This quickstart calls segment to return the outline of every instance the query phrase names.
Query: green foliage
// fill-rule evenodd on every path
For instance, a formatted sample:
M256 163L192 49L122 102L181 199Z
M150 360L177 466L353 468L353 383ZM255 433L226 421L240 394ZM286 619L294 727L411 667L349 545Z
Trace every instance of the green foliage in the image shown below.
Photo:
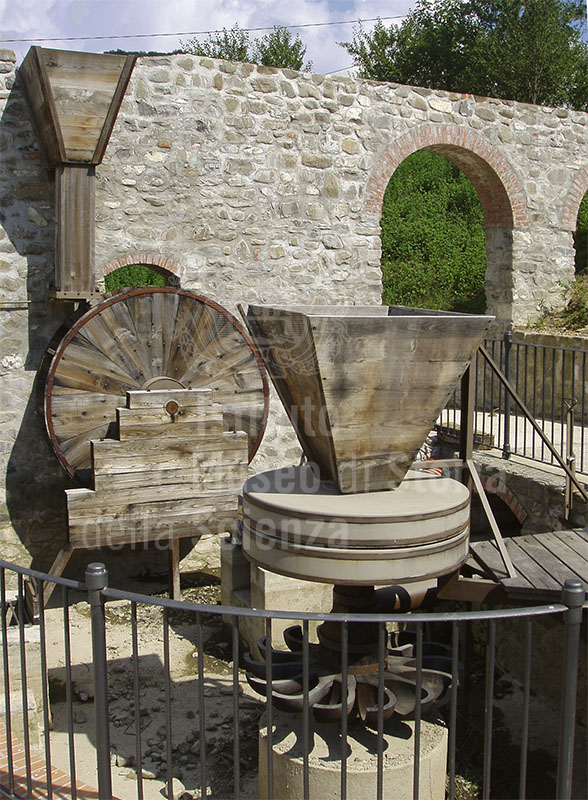
M302 70L306 48L298 34L294 40L290 31L282 26L274 26L273 31L256 40L252 52L255 63L267 66L272 66L280 68L288 68L296 70ZM311 71L313 62L308 62L304 67L304 71Z
M223 28L222 32L210 34L206 40L200 41L195 38L182 43L182 48L186 52L196 55L233 61L251 62L252 60L249 54L250 41L248 32L241 29L236 23L230 30Z
M533 327L538 330L544 330L551 331L556 330L572 332L588 328L588 274L578 274L570 289L569 299L565 309L546 313L540 319Z
M283 68L302 70L306 47L298 35L293 39L290 31L283 26L275 26L272 32L251 41L248 32L241 29L236 23L229 31L225 27L221 33L209 34L207 41L192 39L182 44L183 50L191 54L233 61L239 61ZM311 69L312 65L309 61L304 68L305 72Z
M588 274L588 192L584 197L580 206L577 219L577 227L574 234L575 256L575 268L576 274Z
M588 47L580 35L586 30L586 8L583 0L454 0L417 0L416 4L400 26L387 28L379 20L372 33L367 33L360 25L354 29L353 41L340 43L352 57L361 77L554 106L568 106L588 110Z
M122 267L110 273L105 276L105 289L107 292L122 288L141 286L155 286L159 287L165 285L165 279L162 274L144 265L134 264Z
M486 263L484 222L480 203L472 184L450 161L438 155L421 150L408 158L395 170L385 193L381 222L382 238L383 300L385 304L397 304L457 311L482 312L486 306L484 284Z

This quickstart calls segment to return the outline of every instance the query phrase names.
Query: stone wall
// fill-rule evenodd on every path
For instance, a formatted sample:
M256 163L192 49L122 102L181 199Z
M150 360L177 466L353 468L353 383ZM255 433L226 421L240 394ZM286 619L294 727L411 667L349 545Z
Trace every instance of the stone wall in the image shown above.
M99 277L124 262L142 260L171 270L184 288L198 290L235 313L238 302L379 304L381 292L379 220L384 189L398 162L423 147L441 153L459 165L475 184L483 205L487 229L489 308L504 324L524 321L563 299L563 287L573 276L572 232L579 204L588 186L588 115L392 84L380 84L183 56L139 59L101 165L97 168L96 251ZM35 407L34 379L48 344L75 309L74 304L49 300L54 258L54 186L44 167L11 52L0 50L0 454L7 493L0 505L3 555L46 566L65 537L63 489L66 481L53 457ZM275 398L268 432L252 469L295 462L300 452Z

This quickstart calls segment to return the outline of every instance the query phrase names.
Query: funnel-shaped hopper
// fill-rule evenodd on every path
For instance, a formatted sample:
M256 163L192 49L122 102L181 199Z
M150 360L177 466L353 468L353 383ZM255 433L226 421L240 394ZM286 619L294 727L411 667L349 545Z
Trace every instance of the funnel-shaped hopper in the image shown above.
M331 480L342 493L374 491L394 488L400 483L483 339L492 317L397 307L315 306L270 307L253 305L248 307L247 320L272 380L308 458L317 465L322 480Z
M20 68L26 91L48 165L52 167L62 163L97 165L101 161L131 74L136 57L112 54L102 54L48 49L35 46L31 47Z

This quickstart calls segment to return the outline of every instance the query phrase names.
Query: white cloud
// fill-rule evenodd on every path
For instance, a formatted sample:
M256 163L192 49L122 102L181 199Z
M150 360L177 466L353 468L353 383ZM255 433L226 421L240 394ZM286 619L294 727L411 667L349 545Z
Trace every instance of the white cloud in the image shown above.
M65 37L77 37L190 32L232 27L237 22L241 28L270 27L276 24L293 25L404 15L415 0L397 0L391 3L384 0L299 0L295 3L285 3L278 0L149 0L0 0L0 39L17 38L28 39L64 37L61 41L40 43L48 47L100 51L119 48L153 50L171 50L180 46L180 39L190 38L177 36L84 41L66 41ZM350 57L336 42L352 38L353 25L295 29L307 46L307 58L313 61L314 71L323 72L340 69L350 65ZM14 49L20 61L32 42L0 43L0 47Z

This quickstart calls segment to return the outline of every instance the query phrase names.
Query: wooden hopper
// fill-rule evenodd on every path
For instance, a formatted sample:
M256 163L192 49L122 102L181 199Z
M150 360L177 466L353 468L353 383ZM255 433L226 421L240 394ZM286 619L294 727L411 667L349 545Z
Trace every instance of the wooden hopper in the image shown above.
M342 493L386 490L399 485L481 342L492 317L398 307L343 306L339 307L313 306L274 307L250 305L247 312L247 321L272 380L308 458L317 465L322 480L331 480Z
M55 278L55 296L64 299L81 299L94 292L94 192L95 166L101 162L135 62L137 57L47 49L35 46L31 47L20 68L20 72L38 133L44 157L50 170L55 170L57 228Z

